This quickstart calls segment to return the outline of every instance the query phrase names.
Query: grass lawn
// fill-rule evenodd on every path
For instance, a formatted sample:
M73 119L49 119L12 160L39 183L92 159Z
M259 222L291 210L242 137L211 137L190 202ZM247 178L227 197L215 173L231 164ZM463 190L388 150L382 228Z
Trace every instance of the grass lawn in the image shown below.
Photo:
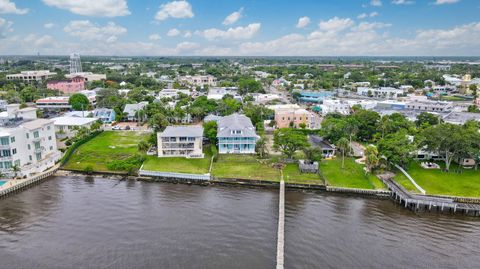
M209 147L204 149L205 157L203 158L188 159L183 157L161 158L154 156L147 156L147 158L143 165L142 169L146 170L166 172L182 173L199 174L204 174L208 173L212 154Z
M262 163L253 156L249 155L231 155L222 154L218 156L218 160L213 165L212 173L214 177L223 178L248 179L256 180L260 180L279 181L280 177L280 173L277 169L273 168L266 163Z
M394 180L395 180L400 184L407 190L413 193L420 193L417 189L411 182L401 171L397 170L396 173L395 177L394 175Z
M286 183L312 184L316 184L323 185L324 183L319 174L317 174L301 173L298 167L298 164L287 164L283 170L284 179Z
M428 193L426 194L470 197L480 197L480 171L476 171L472 169L462 169L460 173L455 173L456 167L453 163L450 168L450 172L444 172L439 169L433 170L423 169L418 162L413 162L408 167L407 171L414 180ZM403 180L398 181L404 186ZM443 168L445 164L441 163L440 164Z
M322 160L320 163L320 168L321 172L325 179L327 184L331 186L338 187L352 188L367 189L385 189L384 183L374 175L365 175L363 168L365 166L355 163L354 158L345 158L345 164L344 169L341 168L342 158L336 158L332 160Z
M145 140L148 138L148 134L139 132L129 131L104 131L93 139L82 145L74 152L69 160L63 168L77 170L84 170L87 166L91 166L94 171L109 171L106 165L109 161L116 160L125 159L138 153L137 145L141 140Z

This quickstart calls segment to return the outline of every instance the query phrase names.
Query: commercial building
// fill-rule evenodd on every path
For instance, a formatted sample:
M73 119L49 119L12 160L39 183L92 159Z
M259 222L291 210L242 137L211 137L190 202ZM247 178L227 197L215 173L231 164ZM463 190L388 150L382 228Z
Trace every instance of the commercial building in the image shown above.
M198 158L204 158L202 140L203 142L203 127L199 126L169 126L162 132L157 133L158 157L175 157Z
M453 104L452 102L442 101L412 101L414 102L409 102L405 105L407 109L424 111L429 112L448 112L452 110L453 108Z
M390 98L392 99L404 94L404 90L390 87L371 88L369 87L358 87L357 90L357 94L359 95L378 98Z
M339 113L345 115L346 115L350 114L351 108L350 104L348 102L341 100L324 100L322 105L321 106L322 110L322 114L325 115L331 113Z
M69 103L69 96L57 96L53 97L50 97L42 98L35 101L37 108L41 109L50 110L67 110L71 109L71 105ZM96 106L96 95L95 91L89 90L85 90L77 92L83 94L88 98L88 99L92 107Z
M70 94L85 90L85 83L84 78L78 76L68 80L52 81L48 81L47 83L47 87L48 89L57 90L64 93L65 94Z
M231 115L220 118L217 122L218 125L217 130L218 148L220 154L254 154L256 143L259 138L255 133L255 129L250 119L244 115L235 113Z
M2 112L2 121L0 129L0 172L10 177L17 176L22 177L41 172L55 165L55 163L61 156L60 152L57 150L53 120L41 119L36 119L36 109L32 108L26 109L20 109L20 104L13 104L7 106L7 112Z
M106 80L106 74L95 74L91 72L77 72L79 73L74 73L65 75L65 77L71 79L75 77L81 77L83 78L85 82L95 81Z
M50 72L49 70L39 70L37 71L22 71L21 73L15 74L6 75L6 79L9 80L20 80L25 82L44 81L49 79L58 74L54 72Z
M277 128L287 128L291 127L296 128L301 128L303 124L308 129L319 129L320 127L321 121L320 117L313 112L308 111L302 108L286 108L282 109L275 109L275 120Z
M322 103L326 99L331 99L332 96L334 96L334 92L328 91L297 91L300 95L298 99L302 102L311 103Z

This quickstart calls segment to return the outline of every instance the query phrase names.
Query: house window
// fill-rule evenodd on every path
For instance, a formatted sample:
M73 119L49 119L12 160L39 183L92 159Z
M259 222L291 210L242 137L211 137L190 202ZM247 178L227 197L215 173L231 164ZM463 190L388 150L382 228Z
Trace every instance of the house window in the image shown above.
M36 157L37 161L40 161L42 157L41 154L42 153L36 153Z
M11 137L10 139L12 144L13 143L15 142L15 137Z
M34 138L38 138L39 137L39 133L40 132L36 131L33 133L34 137Z
M29 139L29 133L26 133L26 138Z
M12 151L12 152L14 156L17 152L16 148L15 147Z
M15 160L15 164L16 166L20 166L20 160Z
M48 140L51 140L51 136L50 137L49 135Z
M50 146L50 150L53 150L53 146Z
M29 155L29 160L32 161L32 157L33 156Z
M28 148L29 151L31 148L30 144L27 144Z
M9 150L2 150L1 155L3 157L7 157L11 156L11 151Z
M50 130L50 126L47 126L47 130Z
M10 161L6 161L8 162L4 162L4 168L6 169L10 169L12 166L12 162Z

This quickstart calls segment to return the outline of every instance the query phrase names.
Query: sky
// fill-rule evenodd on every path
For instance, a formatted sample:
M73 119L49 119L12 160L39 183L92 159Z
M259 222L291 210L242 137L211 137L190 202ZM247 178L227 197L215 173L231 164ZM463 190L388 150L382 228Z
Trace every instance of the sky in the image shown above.
M0 55L66 55L75 52L85 55L152 56L198 55L205 56L480 56L480 0L274 0L180 0L176 1L162 0L0 0Z

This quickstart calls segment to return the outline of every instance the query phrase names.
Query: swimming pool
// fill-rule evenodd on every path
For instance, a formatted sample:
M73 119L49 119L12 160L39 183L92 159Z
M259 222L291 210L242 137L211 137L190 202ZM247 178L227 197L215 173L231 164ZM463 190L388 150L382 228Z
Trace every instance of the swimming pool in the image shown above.
M8 181L0 181L0 186L1 186L7 182Z

